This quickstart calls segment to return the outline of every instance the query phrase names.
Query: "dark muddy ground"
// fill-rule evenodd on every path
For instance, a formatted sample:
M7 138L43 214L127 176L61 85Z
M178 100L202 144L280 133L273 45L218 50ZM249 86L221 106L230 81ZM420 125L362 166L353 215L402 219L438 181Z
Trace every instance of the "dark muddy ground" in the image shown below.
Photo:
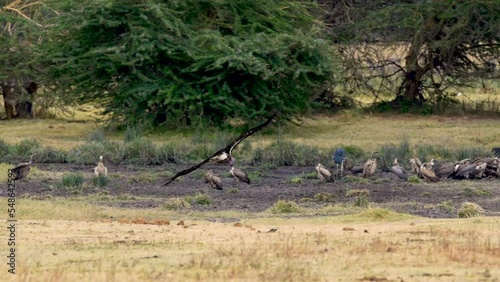
M214 200L210 206L192 205L191 209L202 210L236 210L252 212L259 212L267 209L280 199L295 201L302 206L319 207L328 205L332 202L314 200L317 194L323 193L334 198L334 203L354 203L354 198L346 196L346 192L352 189L365 189L369 191L369 200L372 205L389 208L396 211L427 217L438 218L457 217L457 210L464 201L475 202L484 208L486 216L500 216L500 179L464 180L445 180L438 183L407 183L401 181L391 174L381 172L369 181L359 178L345 178L334 183L320 183L318 179L309 179L304 177L314 171L314 167L270 167L241 166L248 173L252 181L251 186L241 182L237 187L227 165L208 165L172 183L164 189L161 185L167 177L188 166L178 165L137 167L139 166L108 166L110 183L106 187L97 188L92 185L93 166L84 166L69 164L33 164L36 168L28 179L16 182L17 193L26 197L41 198L48 196L63 196L86 195L99 193L117 196L113 201L99 201L95 204L140 208L155 208L163 205L168 198L192 195L201 192L208 194ZM82 172L87 180L83 186L75 188L61 188L61 173ZM223 179L224 187L222 191L211 189L203 179L203 173L210 168ZM301 183L294 185L290 179L301 177Z

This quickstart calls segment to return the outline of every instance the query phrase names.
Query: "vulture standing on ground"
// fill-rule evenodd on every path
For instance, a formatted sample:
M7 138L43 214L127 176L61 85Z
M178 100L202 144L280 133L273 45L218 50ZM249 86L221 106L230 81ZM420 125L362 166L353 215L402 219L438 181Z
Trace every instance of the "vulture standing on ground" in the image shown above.
M248 137L264 128L266 126L271 123L271 121L275 118L277 114L274 114L263 123L253 128L242 134L232 142L222 149L216 152L211 156L203 161L187 169L181 171L176 174L172 177L167 180L162 186L165 187L179 177L188 174L209 162L220 163L227 163L234 159L232 156L232 152L236 146Z
M424 163L420 168L420 173L424 179L425 179L430 182L437 182L441 179L438 177L437 177L435 173L429 168L430 164L428 163Z
M417 158L412 158L409 160L411 167L412 173L416 175L421 176L420 172L420 168L422 165L421 161Z
M108 175L108 171L106 167L103 163L103 156L100 156L99 159L99 161L97 165L94 169L94 173L96 177L102 176L100 175L106 176Z
M32 163L32 160L34 156L34 154L30 155L29 163L21 163L19 164L15 167L10 170L15 174L15 178L12 180L19 180L24 178L28 175L30 171L30 167Z
M231 168L230 173L236 178L238 185L240 182L240 181L250 184L250 180L247 175L246 173L241 170L234 167L235 158L231 158L229 162L231 166Z
M431 165L436 176L440 178L448 178L453 174L455 167L455 163L453 162L444 162L440 163L436 161L433 159L431 159Z
M208 184L212 187L211 188L219 190L223 190L223 187L222 180L210 170L207 170L205 173L205 182L210 183Z
M398 164L398 160L396 157L395 159L392 167L389 168L389 170L399 177L401 179L405 181L409 180L408 179L408 175L405 169Z
M377 161L374 157L375 154L378 154L378 152L373 152L371 158L367 160L363 167L363 177L366 178L370 177L374 175L377 167Z
M334 180L329 170L327 170L323 165L322 167L321 163L318 163L316 167L316 170L318 174L319 179L323 182L334 182Z

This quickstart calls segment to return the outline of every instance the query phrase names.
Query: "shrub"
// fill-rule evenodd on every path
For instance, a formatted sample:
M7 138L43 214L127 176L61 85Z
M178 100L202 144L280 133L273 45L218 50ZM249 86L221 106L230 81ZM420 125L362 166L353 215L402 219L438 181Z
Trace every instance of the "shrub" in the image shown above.
M35 158L37 163L67 163L68 161L68 153L65 151L55 149L51 147L41 147L37 149Z
M281 213L296 213L301 211L301 210L297 203L296 203L292 201L282 200L278 200L271 208L271 212L276 214Z
M22 141L14 146L14 153L23 158L23 159L40 150L42 147L38 140L34 139L23 139Z
M168 210L177 210L191 207L191 205L186 199L182 198L174 197L176 198L169 198L165 203L163 207L164 208Z
M475 203L469 202L464 202L459 209L458 213L458 217L461 218L468 218L473 217L480 216L484 214L484 210L482 207Z
M62 180L61 185L64 187L74 187L82 185L84 182L84 178L83 174L79 173L67 173L62 176Z

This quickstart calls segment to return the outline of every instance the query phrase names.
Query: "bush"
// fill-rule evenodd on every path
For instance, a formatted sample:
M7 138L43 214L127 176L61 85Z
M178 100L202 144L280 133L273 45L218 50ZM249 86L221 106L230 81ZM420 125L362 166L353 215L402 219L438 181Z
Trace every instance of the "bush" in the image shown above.
M83 174L79 173L67 173L62 176L62 180L61 185L64 187L76 187L82 185L84 182L84 178Z
M459 209L458 213L458 217L461 218L468 218L472 217L481 216L484 214L484 210L482 207L475 203L469 202L464 202Z
M68 161L68 153L64 151L55 149L51 147L41 147L37 149L35 158L37 163L67 163Z
M88 142L72 150L68 153L68 157L71 162L80 164L84 164L88 165L97 164L100 155L104 156L104 162L105 166L108 163L118 164L122 162L124 157L124 149L122 144L116 142L110 141L106 141L104 142Z
M292 201L280 200L279 200L270 208L271 212L276 214L281 213L296 213L301 211L301 210L298 204Z
M34 139L23 139L22 141L14 146L14 153L20 157L24 159L28 157L32 154L38 151L42 148L42 146L38 140Z
M102 129L97 129L93 131L89 134L88 140L91 142L104 142L105 140L105 138L104 133Z

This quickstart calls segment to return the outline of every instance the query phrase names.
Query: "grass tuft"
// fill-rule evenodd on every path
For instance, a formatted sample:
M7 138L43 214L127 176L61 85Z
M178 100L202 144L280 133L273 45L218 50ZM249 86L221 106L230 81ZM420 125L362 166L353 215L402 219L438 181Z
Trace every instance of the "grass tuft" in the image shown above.
M84 177L82 173L67 173L63 175L61 181L61 186L64 187L76 187L82 185L84 182Z
M176 198L171 198L167 199L167 200L163 206L164 209L171 210L188 209L192 206L191 205L185 198L181 198L175 197Z
M110 180L107 176L101 175L97 176L99 177L94 177L92 180L94 186L97 187L102 187L107 186L110 181Z
M458 211L458 217L461 218L469 218L483 215L485 211L482 207L475 203L469 202L464 202L461 206Z
M301 211L301 209L298 204L293 201L283 200L279 200L271 207L270 211L275 214L286 213L297 213Z
M252 160L254 164L263 163L279 166L307 166L316 165L316 162L319 161L326 164L330 159L329 154L323 151L320 151L318 147L300 144L288 139L284 139L280 138L269 146L264 148L257 148L254 153L253 160Z

